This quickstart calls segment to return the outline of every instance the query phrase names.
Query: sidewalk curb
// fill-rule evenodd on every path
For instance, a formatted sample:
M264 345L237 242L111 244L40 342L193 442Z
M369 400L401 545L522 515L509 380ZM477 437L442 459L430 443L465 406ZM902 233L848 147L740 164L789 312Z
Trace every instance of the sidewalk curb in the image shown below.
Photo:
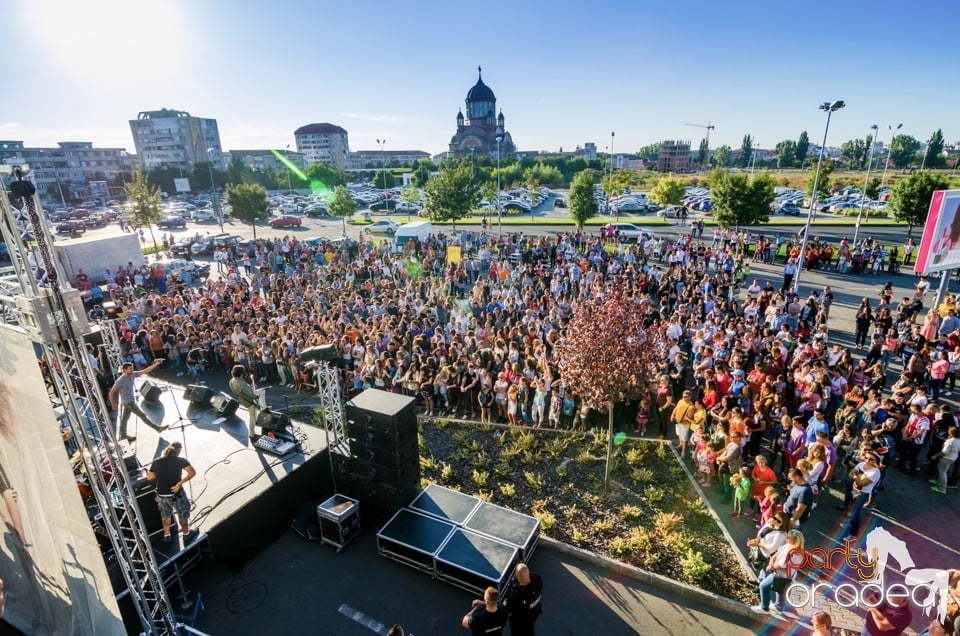
M720 610L756 620L762 617L754 612L745 604L667 577L634 567L541 535L539 544L560 553L572 556L592 564L675 594L684 598L700 602Z

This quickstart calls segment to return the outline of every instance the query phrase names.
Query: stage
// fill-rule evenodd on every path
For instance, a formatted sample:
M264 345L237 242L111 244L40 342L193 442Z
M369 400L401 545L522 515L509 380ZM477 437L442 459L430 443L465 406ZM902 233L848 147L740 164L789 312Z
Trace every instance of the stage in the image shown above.
M188 592L180 578L202 558L215 558L222 563L240 565L283 534L300 505L306 500L323 498L333 490L325 430L293 420L289 430L296 447L282 457L257 449L248 437L247 412L240 406L233 415L223 416L210 404L194 404L184 398L184 386L149 378L148 382L160 389L154 400L143 399L144 380L138 380L138 405L159 426L156 430L132 414L128 423L128 434L135 435L136 441L121 441L156 558L172 599L178 605L190 605ZM182 454L196 470L196 476L185 484L185 490L192 503L190 526L200 534L185 546L174 524L172 543L163 543L161 524L152 484L145 479L145 472L166 447L177 440L183 447ZM111 554L104 552L118 598L122 600L126 592L120 571L111 563ZM129 618L129 604L121 603L125 618Z

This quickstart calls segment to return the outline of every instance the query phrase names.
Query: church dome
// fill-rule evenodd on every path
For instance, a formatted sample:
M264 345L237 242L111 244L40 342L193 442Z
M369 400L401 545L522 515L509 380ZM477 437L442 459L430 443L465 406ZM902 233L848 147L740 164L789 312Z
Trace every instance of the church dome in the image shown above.
M466 97L467 101L495 101L496 99L494 93L488 86L483 83L481 75L480 76L481 71L478 67L478 81L469 91Z

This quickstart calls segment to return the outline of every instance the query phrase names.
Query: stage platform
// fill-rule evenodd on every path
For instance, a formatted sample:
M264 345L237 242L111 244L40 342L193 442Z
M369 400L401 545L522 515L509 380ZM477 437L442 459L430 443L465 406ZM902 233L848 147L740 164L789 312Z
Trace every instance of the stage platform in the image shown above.
M149 378L149 382L161 389L156 400L143 400L140 390L145 382L138 379L138 405L160 426L155 429L131 414L127 432L136 436L136 441L122 441L142 514L147 525L156 558L173 597L181 595L180 576L199 559L213 556L226 563L241 564L282 535L299 506L304 500L321 498L333 489L324 430L294 420L290 429L298 447L281 457L257 449L248 437L247 412L241 407L232 416L222 417L211 404L199 405L184 399L185 386ZM173 542L164 544L153 485L144 478L146 472L167 446L176 441L183 446L182 456L188 459L198 474L184 486L193 505L190 525L200 533L186 546L174 527ZM101 542L118 597L122 599L125 588L120 572L111 565L108 542L103 537Z

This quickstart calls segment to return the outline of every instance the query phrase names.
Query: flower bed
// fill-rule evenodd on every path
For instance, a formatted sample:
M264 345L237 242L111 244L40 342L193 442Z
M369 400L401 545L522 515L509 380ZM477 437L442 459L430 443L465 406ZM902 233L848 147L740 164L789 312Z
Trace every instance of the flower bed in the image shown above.
M430 419L421 423L420 448L422 479L469 493L487 501L537 517L546 536L747 603L755 603L755 588L747 583L738 562L716 523L674 456L663 443L630 439L615 447L610 490L603 494L606 437L602 434L592 435L520 428L507 429Z

